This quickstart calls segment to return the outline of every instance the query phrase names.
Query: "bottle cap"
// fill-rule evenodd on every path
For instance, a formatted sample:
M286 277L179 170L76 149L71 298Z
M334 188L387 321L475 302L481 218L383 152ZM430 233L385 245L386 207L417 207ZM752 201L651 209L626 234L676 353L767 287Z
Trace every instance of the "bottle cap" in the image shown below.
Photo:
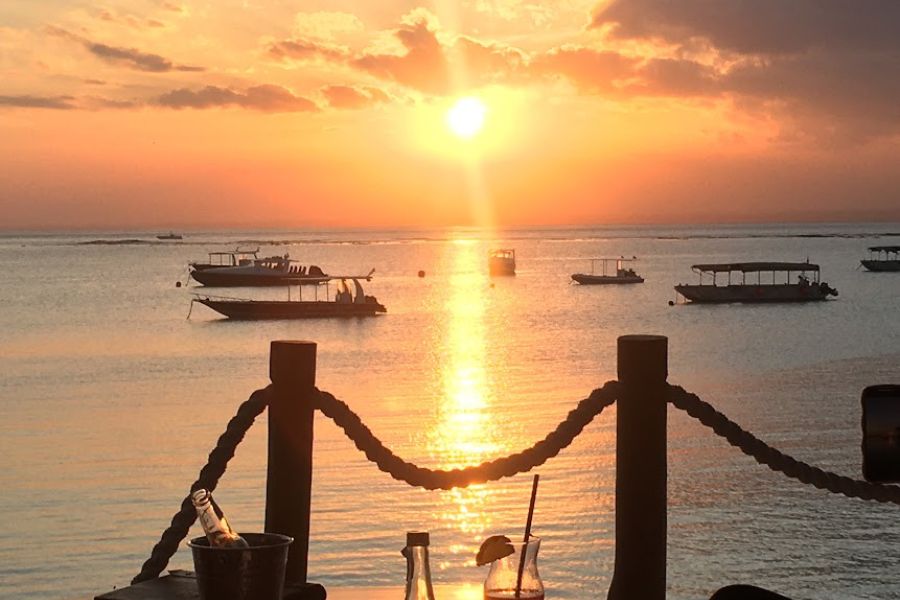
M406 544L408 547L413 546L429 546L430 542L429 532L407 532Z

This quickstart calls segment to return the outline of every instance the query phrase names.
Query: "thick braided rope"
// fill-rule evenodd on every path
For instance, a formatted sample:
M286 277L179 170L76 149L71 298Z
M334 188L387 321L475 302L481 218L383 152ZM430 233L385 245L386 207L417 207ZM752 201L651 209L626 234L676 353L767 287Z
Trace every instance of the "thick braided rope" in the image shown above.
M428 489L448 489L496 480L533 469L555 456L572 442L593 419L616 400L620 389L618 382L611 381L591 393L589 397L581 401L557 427L542 440L522 452L467 468L450 470L435 470L419 467L398 457L377 438L347 404L337 399L329 393L319 390L315 406L338 425L359 450L381 470L395 478L412 486Z
M269 402L271 386L256 391L244 402L240 406L236 414L229 422L224 433L219 437L216 447L210 452L207 463L201 470L197 480L190 486L190 492L201 489L214 490L219 480L226 470L228 461L234 456L236 448L257 417L264 411ZM135 584L158 577L177 550L180 543L187 535L191 526L196 519L196 511L191 501L190 493L183 500L180 510L172 518L170 526L164 531L159 542L152 549L151 555L143 565L140 573L130 583Z
M726 417L707 402L677 386L670 386L669 402L698 420L746 454L754 458L757 462L785 475L818 488L850 497L900 505L900 487L876 484L851 478L826 471L795 459L771 447Z

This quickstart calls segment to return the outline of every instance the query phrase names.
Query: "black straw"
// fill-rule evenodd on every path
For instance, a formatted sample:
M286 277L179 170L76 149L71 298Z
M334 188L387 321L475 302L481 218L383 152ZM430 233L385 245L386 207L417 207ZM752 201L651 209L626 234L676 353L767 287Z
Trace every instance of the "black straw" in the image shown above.
M539 475L534 474L532 490L523 543L520 555L520 560L518 569L517 582L515 592L515 598L520 598L521 594L521 589L525 563L527 544L531 536L531 532L533 516L535 506Z

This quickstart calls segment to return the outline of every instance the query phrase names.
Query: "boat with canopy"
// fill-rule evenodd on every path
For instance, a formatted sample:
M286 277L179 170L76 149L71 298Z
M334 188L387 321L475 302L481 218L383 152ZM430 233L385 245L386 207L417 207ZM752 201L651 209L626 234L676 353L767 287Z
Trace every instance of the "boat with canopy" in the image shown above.
M640 276L631 268L626 266L626 263L636 261L636 256L629 259L622 257L616 258L599 258L591 259L591 274L579 273L571 275L572 280L580 284L585 285L625 284L644 283L644 278ZM596 262L601 262L600 273L596 272Z
M231 319L242 320L322 318L345 317L368 317L387 312L385 307L374 296L366 295L359 280L370 281L374 269L366 276L327 276L313 282L306 278L291 282L298 286L298 299L291 299L291 286L288 286L288 300L258 300L220 296L204 295L195 293L191 303L197 302ZM303 285L316 284L312 291L313 298L303 299ZM338 290L331 300L330 285L331 281L337 281ZM352 283L354 290L350 291L348 282Z
M514 276L516 273L516 261L514 249L497 249L489 251L489 259L488 257L490 275L495 276Z
M900 272L900 246L874 246L868 248L869 254L868 258L861 260L861 264L869 271L876 272Z
M675 291L691 303L731 303L735 302L752 303L798 302L822 301L839 294L836 290L820 280L820 265L804 262L742 262L734 263L693 265L691 269L699 275L699 284L681 284L675 286ZM791 279L796 274L796 281Z

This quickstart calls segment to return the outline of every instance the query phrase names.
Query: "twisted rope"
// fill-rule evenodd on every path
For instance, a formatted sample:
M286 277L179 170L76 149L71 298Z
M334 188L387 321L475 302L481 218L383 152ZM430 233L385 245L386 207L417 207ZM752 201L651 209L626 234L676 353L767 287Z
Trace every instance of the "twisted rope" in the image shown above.
M348 405L327 392L319 390L315 401L315 407L334 421L365 456L393 478L407 483L412 486L428 489L448 489L496 480L533 469L555 456L572 442L593 419L616 400L620 389L618 382L611 381L591 393L589 397L581 401L556 428L543 439L524 451L467 468L448 470L435 470L419 467L398 457L379 440Z
M900 487L896 486L876 484L851 478L826 471L795 459L773 448L726 417L707 402L677 386L670 386L669 402L679 409L683 410L761 464L775 471L815 487L852 498L856 498L900 505Z
M229 422L224 433L219 437L216 447L210 452L207 463L201 470L197 480L190 486L190 492L200 489L215 490L219 480L226 470L228 461L234 456L236 448L257 417L264 411L269 402L271 385L252 393L248 399L240 405L236 414ZM164 531L159 542L153 547L151 555L143 565L140 573L132 579L132 584L157 578L177 550L180 543L187 535L191 526L196 519L196 512L189 494L183 500L180 510L172 518L170 526Z

